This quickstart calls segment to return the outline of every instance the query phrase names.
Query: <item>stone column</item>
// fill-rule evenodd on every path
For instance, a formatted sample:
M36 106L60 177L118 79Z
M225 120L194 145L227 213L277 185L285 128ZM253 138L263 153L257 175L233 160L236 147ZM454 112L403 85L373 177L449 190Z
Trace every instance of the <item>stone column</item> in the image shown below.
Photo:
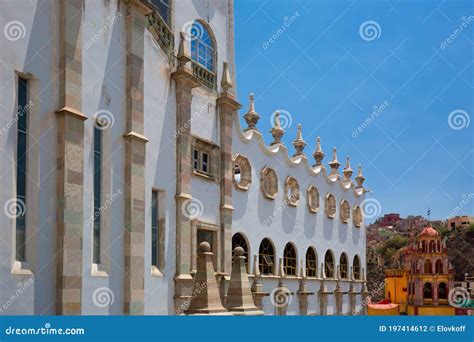
M220 128L220 218L221 240L221 270L218 270L225 276L229 276L232 266L232 233L231 229L232 223L232 213L234 209L232 205L233 177L232 142L232 134L235 112L242 107L234 98L231 92L232 84L228 68L228 62L223 62L223 71L221 83L221 92L217 102L217 106L219 114Z
M332 292L328 291L325 282L325 277L326 277L324 269L324 263L321 263L321 281L320 288L318 292L319 296L320 314L322 316L327 316L328 297Z
M357 292L355 291L354 284L355 283L353 275L353 270L351 266L351 275L349 292L349 298L350 310L349 314L351 315L355 315L357 314L356 301Z
M438 281L436 280L434 280L432 284L433 303L434 306L438 306Z
M340 265L338 265L337 270L337 282L335 290L336 310L336 315L343 315L343 308L342 310L343 302L343 297L346 292L342 291L340 284Z
M188 65L191 59L190 59L185 38L183 33L181 33L178 55L179 64L177 70L172 74L172 78L175 82L176 94L176 131L180 133L176 135L176 248L176 264L174 304L176 310L182 310L186 305L187 298L191 295L192 288L191 263L191 221L189 215L186 215L186 211L181 209L193 199L190 194L192 165L191 164L191 113L192 89L199 85L199 81L196 79Z
M259 266L258 261L258 255L256 254L254 255L254 259L253 278L254 276L253 283L251 289L252 294L254 302L259 311L263 309L263 305L262 300L264 296L268 296L268 293L263 292L262 287L262 285L259 280L260 278Z
M83 145L84 131L84 122L87 118L82 112L82 28L83 6L82 2L71 0L64 0L59 3L60 9L60 20L59 24L60 40L60 109L56 110L57 118L57 163L56 167L57 203L56 282L56 315L80 315L82 311L82 272L83 250L82 246L83 228L83 175L84 171L83 162L84 149Z
M303 265L303 261L301 259L300 264L300 281L299 288L297 292L299 301L299 315L303 316L307 316L308 314L308 296L315 294L313 293L315 292L310 292L308 291L308 287L306 283L306 275L305 268L301 265Z
M125 186L124 231L124 315L144 315L144 273L145 267L144 263L145 193L145 159L147 138L143 135L144 129L144 111L143 90L144 64L143 59L144 43L143 38L145 27L144 13L134 6L133 2L128 4L125 22L126 68L126 131L124 135L125 161L125 177L124 182Z

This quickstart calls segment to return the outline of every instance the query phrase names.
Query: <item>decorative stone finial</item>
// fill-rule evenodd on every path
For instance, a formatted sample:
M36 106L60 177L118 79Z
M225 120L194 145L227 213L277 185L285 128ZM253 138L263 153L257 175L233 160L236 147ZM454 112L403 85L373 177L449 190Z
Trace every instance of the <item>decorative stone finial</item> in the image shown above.
M198 246L197 261L197 271L194 280L192 293L194 294L187 310L185 310L185 314L189 315L216 314L222 314L228 312L222 305L221 298L219 292L219 287L217 283L213 263L213 255L210 244L207 242L203 242Z
M331 171L330 175L338 175L338 168L339 168L341 164L337 159L337 149L335 146L333 149L333 158L331 162L329 162L329 166L331 167Z
M179 62L178 68L182 69L183 68L185 67L187 63L191 61L191 58L189 52L188 45L186 41L186 37L184 32L180 31L180 41L179 45L177 58Z
M254 95L252 92L249 96L250 102L249 109L247 113L243 116L248 126L244 131L251 130L249 129L257 130L256 125L260 118L259 114L255 111L254 102Z
M355 178L356 182L357 182L357 187L355 188L363 188L363 184L365 180L365 178L362 174L362 167L359 163L358 168L358 174Z
M300 124L298 124L297 129L297 134L296 138L293 142L296 152L294 155L294 157L304 155L303 151L305 147L308 144L303 140L302 135L302 125Z
M321 163L325 155L321 147L320 138L318 135L316 142L316 150L313 154L314 160L315 158L316 164L313 166L320 166L323 164Z
M303 262L304 261L300 260L300 271L299 275L302 279L306 279L307 277L306 273L306 269L303 266Z
M346 158L346 165L343 171L344 176L346 181L349 181L351 179L353 172L353 171L350 166L350 158L348 155Z
M274 139L274 141L269 145L282 144L281 139L283 136L285 132L283 128L281 127L280 122L280 116L279 112L275 112L274 121L274 126L270 131Z
M223 64L223 70L221 84L222 89L221 93L224 94L230 93L229 92L229 91L233 86L230 75L228 67L228 62L224 61Z
M244 249L241 247L236 247L234 250L234 254L231 274L228 291L225 300L225 307L231 312L238 315L264 315L263 311L258 311L253 299L245 263Z

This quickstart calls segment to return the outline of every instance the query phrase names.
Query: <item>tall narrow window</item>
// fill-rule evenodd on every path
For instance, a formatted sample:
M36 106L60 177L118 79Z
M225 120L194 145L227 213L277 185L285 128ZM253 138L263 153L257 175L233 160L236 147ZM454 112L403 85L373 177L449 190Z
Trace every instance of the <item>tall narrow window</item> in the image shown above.
M150 1L154 7L155 5L155 7L162 18L166 23L169 27L171 23L171 11L170 0L150 0Z
M156 266L158 269L158 204L158 191L153 189L152 194L152 214L151 219L152 241L152 266Z
M191 31L191 58L210 71L214 71L215 49L213 39L211 38L211 34L205 26L199 21L195 21L192 26Z
M93 181L94 195L94 218L93 241L93 262L99 264L100 262L100 248L101 226L101 200L102 166L102 130L94 126L94 135L93 139L94 151L94 177Z
M17 141L16 173L17 179L16 190L17 194L16 201L16 261L25 261L26 259L25 237L26 233L26 187L27 151L28 115L27 97L28 95L27 80L20 78L18 80L18 99L17 114L18 118Z

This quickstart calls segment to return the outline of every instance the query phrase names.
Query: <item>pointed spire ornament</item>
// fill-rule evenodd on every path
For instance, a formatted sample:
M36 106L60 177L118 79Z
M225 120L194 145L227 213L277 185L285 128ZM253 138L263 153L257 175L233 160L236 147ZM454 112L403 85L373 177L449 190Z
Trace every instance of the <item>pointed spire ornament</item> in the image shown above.
M229 283L229 286L225 300L225 307L231 312L238 315L263 315L263 311L258 311L253 299L251 290L249 284L248 275L246 269L244 250L241 246L234 248L234 254L231 275Z
M274 139L274 141L269 145L282 144L281 139L283 136L285 132L280 123L280 114L279 112L275 112L274 119L274 126L270 131Z
M355 178L357 185L356 189L357 188L363 188L363 184L365 180L365 178L362 174L362 167L360 163L358 166L358 174Z
M248 126L244 131L247 131L251 129L258 131L257 127L256 129L256 124L257 124L260 118L259 114L255 111L254 98L254 94L250 93L249 97L250 101L249 109L247 113L243 116Z
M187 42L186 43L186 38L185 33L181 31L180 34L180 40L177 57L179 63L177 68L181 69L185 67L187 63L191 61L191 59Z
M223 70L221 84L222 90L222 94L228 94L230 89L233 87L228 67L228 62L224 61L223 64Z
M317 163L313 166L321 166L322 164L322 160L323 160L325 155L321 147L320 138L318 135L316 142L316 150L317 151L313 152L313 156L316 162Z
M338 175L338 168L339 168L341 164L337 159L337 149L335 146L333 149L333 157L332 161L328 163L331 168L331 172L330 175Z
M350 163L350 158L348 155L346 158L346 164L344 169L343 172L345 180L346 181L350 181L351 177L352 177L353 171L351 168Z
M305 147L308 144L303 140L302 135L302 125L300 124L298 124L297 129L297 134L296 138L293 142L296 152L295 151L294 157L304 155L303 151Z

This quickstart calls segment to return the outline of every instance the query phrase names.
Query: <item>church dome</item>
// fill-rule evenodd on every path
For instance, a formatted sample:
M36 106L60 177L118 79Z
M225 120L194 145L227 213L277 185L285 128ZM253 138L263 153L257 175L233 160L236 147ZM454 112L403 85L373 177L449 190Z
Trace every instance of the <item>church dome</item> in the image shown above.
M420 237L423 236L427 236L434 237L439 236L439 234L432 226L428 226L424 228L419 235Z

